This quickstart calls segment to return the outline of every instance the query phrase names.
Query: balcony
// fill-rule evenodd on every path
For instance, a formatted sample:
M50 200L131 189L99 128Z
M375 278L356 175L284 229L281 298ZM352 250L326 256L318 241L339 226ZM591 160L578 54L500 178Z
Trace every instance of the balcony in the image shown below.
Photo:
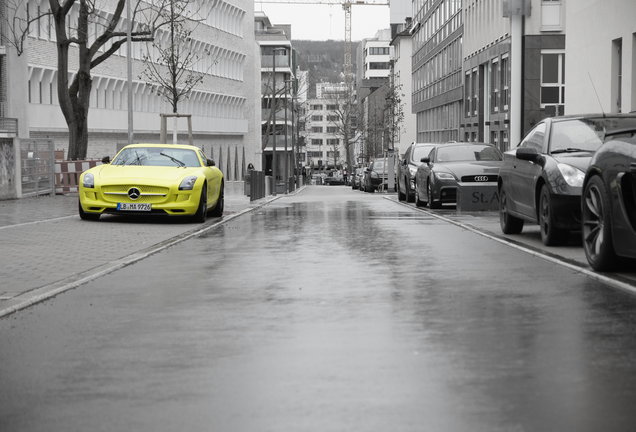
M18 132L18 118L12 118L0 117L0 137L16 137Z

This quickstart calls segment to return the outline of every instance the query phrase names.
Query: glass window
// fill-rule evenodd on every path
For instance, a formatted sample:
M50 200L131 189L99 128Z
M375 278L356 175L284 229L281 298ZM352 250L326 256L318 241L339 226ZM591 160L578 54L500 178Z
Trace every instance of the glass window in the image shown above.
M152 166L172 166L179 167L183 166L192 167L197 167L202 165L195 151L187 149L183 149L171 147L132 147L122 150L113 160L112 165L129 165Z
M541 122L543 123L538 124L534 129L530 131L526 137L519 146L522 147L535 148L539 152L543 152L543 147L546 128L545 123Z
M474 161L497 161L502 160L502 155L496 147L487 145L473 145L457 146L453 145L451 146L443 146L438 148L436 158L436 162Z

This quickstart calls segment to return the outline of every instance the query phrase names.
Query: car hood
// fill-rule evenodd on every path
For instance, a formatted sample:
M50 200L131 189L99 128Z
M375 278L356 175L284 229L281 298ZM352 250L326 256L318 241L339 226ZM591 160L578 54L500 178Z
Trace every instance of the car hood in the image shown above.
M584 172L585 172L590 164L592 158L592 154L588 152L582 152L580 153L576 153L558 154L553 156L557 163L564 163L575 167Z
M180 182L185 176L200 174L200 167L188 167L182 168L178 167L150 166L112 165L108 164L104 164L89 170L99 178L100 183L138 183L142 184L147 183L162 185L170 185L176 182Z
M482 174L498 174L500 168L502 164L502 161L467 161L465 162L458 162L436 163L434 166L434 171L443 172L447 172L452 174L459 178L466 176Z

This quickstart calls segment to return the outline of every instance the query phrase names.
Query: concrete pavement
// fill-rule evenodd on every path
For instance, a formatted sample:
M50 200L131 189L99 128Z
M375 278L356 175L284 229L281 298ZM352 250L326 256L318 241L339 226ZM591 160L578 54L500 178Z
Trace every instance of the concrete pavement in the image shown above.
M206 231L243 213L261 206L275 198L269 197L252 202L244 195L226 195L224 216L220 218L210 218L203 224L174 219L148 220L126 219L104 214L99 222L83 221L79 218L77 209L78 201L77 194L69 194L0 201L0 317L46 299L122 267L126 266L177 243Z
M71 194L0 201L0 317L46 299L159 252L175 244L200 234L244 213L285 195L272 196L253 202L246 196L235 194L226 195L224 218L209 218L203 225L175 219L147 220L134 220L105 215L100 222L81 221L77 213L77 194ZM530 253L569 263L574 271L588 273L594 277L606 277L592 272L587 263L578 237L573 236L568 244L560 247L545 247L541 242L537 225L525 227L522 234L511 236L501 235L497 212L483 212L461 213L452 208L429 212L440 218L514 247L523 248ZM632 291L636 288L636 272L609 275L620 287ZM384 198L409 207L415 206L397 202L396 194L381 194Z

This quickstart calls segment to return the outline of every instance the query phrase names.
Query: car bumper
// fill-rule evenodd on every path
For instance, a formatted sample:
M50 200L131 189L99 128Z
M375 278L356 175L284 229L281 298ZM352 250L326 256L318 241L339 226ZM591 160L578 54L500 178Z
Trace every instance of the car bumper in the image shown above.
M90 189L80 187L79 194L80 203L84 212L91 214L99 214L106 213L111 214L134 215L139 215L188 216L194 215L198 209L201 191L196 189L188 191L170 191L164 196L147 197L142 200L132 200L125 195L117 195L113 196L103 194L100 188ZM147 203L151 205L151 211L123 211L117 210L117 203Z

